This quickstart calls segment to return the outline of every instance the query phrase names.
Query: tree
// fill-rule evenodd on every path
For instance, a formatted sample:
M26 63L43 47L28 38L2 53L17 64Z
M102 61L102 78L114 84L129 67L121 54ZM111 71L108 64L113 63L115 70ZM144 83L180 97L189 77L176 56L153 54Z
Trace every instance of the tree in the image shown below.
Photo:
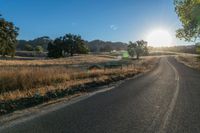
M43 52L43 47L41 46L36 46L35 49L36 52Z
M89 53L89 49L87 45L85 44L83 40L80 40L77 51L78 54L88 54Z
M77 49L78 51L78 40L82 38L81 37L74 35L70 34L66 34L63 38L64 49L65 53L70 54L70 56L73 56L76 52Z
M18 33L19 28L15 27L13 23L11 22L6 21L5 19L1 17L1 14L0 17L0 53L4 58L7 55L11 55L13 57L15 53L16 46Z
M147 55L148 53L147 42L142 40L141 41L137 41L134 43L130 41L128 47L128 49L129 55L133 57L135 54L137 59L139 59L140 56L143 55Z
M135 49L132 44L133 44L130 40L128 47L128 54L132 57L136 56L135 55Z
M35 49L31 46L33 45L27 44L25 45L24 46L24 50L29 51L33 51Z
M86 46L85 41L80 37L82 36L70 34L66 34L63 38L62 36L63 44L64 51L66 54L70 54L68 55L73 56L75 54L87 54L89 51L88 47Z
M178 14L179 18L182 23L183 28L177 30L177 32L176 36L181 39L183 39L183 37L186 41L190 41L198 39L200 36L200 0L174 0L175 8L176 13Z
M56 40L52 41L54 42L49 42L48 45L47 49L48 51L48 57L53 58L59 58L63 56L62 51L62 47L60 46L59 45L57 41L58 41L58 39Z
M80 37L82 36L70 34L66 34L65 36L57 38L52 42L51 41L48 45L47 51L48 49L48 55L49 57L53 57L57 58L67 56L65 55L69 56L73 56L75 54L87 54L89 51L88 47L86 46L85 41Z

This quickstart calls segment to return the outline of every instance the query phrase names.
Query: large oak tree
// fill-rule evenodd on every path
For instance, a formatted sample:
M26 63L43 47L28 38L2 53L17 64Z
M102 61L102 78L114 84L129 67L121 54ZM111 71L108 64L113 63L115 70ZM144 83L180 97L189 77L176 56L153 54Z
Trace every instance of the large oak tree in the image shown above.
M147 44L149 43L145 42L147 41L142 40L138 41L134 42L134 43L130 41L128 47L128 51L129 55L133 57L135 54L137 59L139 59L140 56L143 55L148 55L148 51Z
M89 51L88 47L86 46L85 41L80 37L82 36L70 34L67 34L63 36L55 39L54 41L49 43L48 46L47 51L48 49L48 56L50 57L57 58L67 56L73 56L75 54L87 54Z
M14 56L15 52L16 45L17 41L18 32L19 28L15 27L13 23L5 20L5 19L1 17L1 14L0 17L0 53L4 58L7 54L8 55Z

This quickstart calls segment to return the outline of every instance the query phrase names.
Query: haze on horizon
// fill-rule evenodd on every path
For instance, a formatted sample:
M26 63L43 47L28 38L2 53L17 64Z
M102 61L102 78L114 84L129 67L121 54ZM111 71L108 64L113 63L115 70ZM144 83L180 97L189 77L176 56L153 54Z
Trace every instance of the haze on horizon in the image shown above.
M14 1L0 0L0 13L7 19L14 22L16 26L20 27L20 33L18 39L23 39L28 40L42 36L49 36L53 38L60 36L66 33L80 34L84 39L89 40L93 40L98 39L110 41L120 41L124 42L133 41L144 39L151 43L154 46L164 46L179 45L192 44L184 41L181 41L175 37L175 31L182 26L179 21L174 9L173 1L159 0L145 0L141 1L133 0L118 0L114 1L110 0L100 0L102 1L87 0L81 1L83 0L58 0L60 1L52 0L28 0L16 0ZM160 41L156 40L157 36Z

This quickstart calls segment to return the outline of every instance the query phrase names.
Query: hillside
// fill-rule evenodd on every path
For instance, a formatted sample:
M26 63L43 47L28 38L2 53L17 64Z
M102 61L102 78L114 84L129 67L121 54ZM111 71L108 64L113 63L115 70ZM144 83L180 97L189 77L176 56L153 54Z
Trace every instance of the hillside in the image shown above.
M95 41L87 42L86 43L90 49L91 52L109 52L113 50L126 50L127 48L127 44L122 42L113 42L107 41L97 40L93 40Z
M173 52L184 53L197 54L196 47L196 45L186 45L184 46L183 44L182 46L178 46L166 47L150 47L150 50L153 51L164 51Z
M99 40L95 40L93 41L85 41L86 44L89 48L91 53L92 52L109 52L113 50L126 50L127 48L127 44L122 42L117 42L105 41ZM17 50L22 51L20 50L25 50L26 52L27 48L27 45L31 46L33 49L37 46L42 46L45 52L46 50L47 52L47 47L49 42L53 40L46 36L42 37L41 37L31 40L18 40L17 49ZM30 50L29 50L27 51L32 51Z

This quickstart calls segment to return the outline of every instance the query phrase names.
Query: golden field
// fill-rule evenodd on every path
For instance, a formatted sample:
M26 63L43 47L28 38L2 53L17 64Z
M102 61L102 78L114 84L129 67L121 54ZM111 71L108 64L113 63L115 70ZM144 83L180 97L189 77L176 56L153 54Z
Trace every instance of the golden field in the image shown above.
M65 92L69 90L72 91L79 88L79 91L89 88L97 86L104 85L133 76L136 74L144 72L150 70L154 66L158 59L155 57L143 58L139 60L125 60L129 64L124 64L113 57L107 56L101 56L88 55L84 56L79 56L67 58L60 59L46 60L0 60L0 103L6 103L6 105L0 107L0 111L5 113L7 109L10 109L9 104L16 101L20 101L22 99L38 97L42 97L51 94L55 94ZM113 68L106 68L102 67L101 69L88 70L87 68L92 65L97 64L101 64L103 65L113 61L121 63L121 66ZM11 108L17 108L18 105L14 105L16 106Z

